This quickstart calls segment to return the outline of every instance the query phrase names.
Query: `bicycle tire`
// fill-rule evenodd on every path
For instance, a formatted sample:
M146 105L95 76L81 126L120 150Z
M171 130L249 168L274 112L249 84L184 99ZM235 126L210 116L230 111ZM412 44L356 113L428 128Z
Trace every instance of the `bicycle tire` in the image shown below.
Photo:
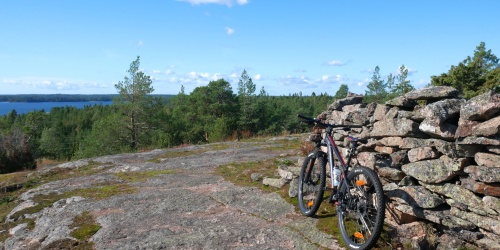
M314 216L318 210L322 202L325 188L326 180L326 160L323 153L319 153L316 155L310 154L304 159L299 176L298 187L298 196L299 206L302 214L309 217ZM311 165L310 172L310 177L309 179L306 172L309 165Z
M375 245L382 231L385 215L385 200L382 185L378 176L373 170L365 167L355 167L352 171L348 173L346 181L342 183L339 192L340 196L339 203L337 207L338 223L341 235L348 248L353 249L369 249ZM347 192L351 193L351 198L349 199Z

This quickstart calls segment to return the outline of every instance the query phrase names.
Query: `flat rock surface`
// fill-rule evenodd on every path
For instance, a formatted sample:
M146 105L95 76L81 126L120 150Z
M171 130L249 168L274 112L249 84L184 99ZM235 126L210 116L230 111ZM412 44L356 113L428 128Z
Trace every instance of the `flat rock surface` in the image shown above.
M263 160L288 155L295 155L296 151L268 150L269 142L227 143L231 146L223 149L212 149L201 146L193 146L181 149L157 150L141 153L116 155L83 160L62 164L54 167L76 168L86 165L91 161L98 166L108 166L104 171L88 176L47 183L23 194L21 199L27 202L37 194L59 193L74 189L115 181L112 173L153 170L174 169L176 173L159 175L140 182L130 183L138 190L134 193L122 194L99 200L74 197L59 201L37 213L28 216L35 218L35 228L30 230L17 230L4 243L4 249L45 249L54 247L55 243L74 240L70 235L73 218L85 211L89 211L101 228L90 239L96 249L326 249L341 249L334 238L317 230L315 226L316 219L304 217L276 193L263 192L257 188L237 186L214 174L214 169L220 165L239 162ZM167 152L197 150L204 149L195 155L172 158L160 158ZM272 143L277 144L279 139Z

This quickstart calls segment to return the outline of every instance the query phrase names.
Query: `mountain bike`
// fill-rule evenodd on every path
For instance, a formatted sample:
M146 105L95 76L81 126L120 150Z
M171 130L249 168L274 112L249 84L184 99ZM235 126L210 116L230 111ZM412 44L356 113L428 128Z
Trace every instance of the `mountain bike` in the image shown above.
M385 218L385 200L381 182L376 172L370 168L359 166L351 166L351 161L356 152L359 139L351 136L345 136L349 142L349 149L346 163L332 137L333 132L339 129L350 132L354 128L362 128L362 125L339 125L322 123L319 119L307 117L299 114L298 117L306 123L315 125L325 129L325 136L315 140L316 145L313 151L307 155L303 162L299 176L298 193L299 206L302 213L307 216L314 216L322 203L325 189L331 191L328 201L337 206L338 225L340 229L343 240L350 249L368 249L374 246L380 236ZM326 187L326 168L327 162L330 168L331 178L330 187ZM326 152L322 149L326 147Z

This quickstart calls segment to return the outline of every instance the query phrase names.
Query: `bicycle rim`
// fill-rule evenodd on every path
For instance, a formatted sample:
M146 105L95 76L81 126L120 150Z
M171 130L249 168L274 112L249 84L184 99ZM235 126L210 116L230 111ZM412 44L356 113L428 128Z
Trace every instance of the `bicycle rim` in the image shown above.
M337 209L338 218L338 222L342 237L347 246L351 249L368 249L374 246L381 233L385 216L385 201L382 186L377 175L373 170L363 167L356 167L348 174L346 182L344 182L340 189L341 198L340 203Z
M323 199L324 190L326 179L326 165L323 157L319 156L316 158L308 156L304 160L299 176L298 192L298 196L299 206L302 213L307 216L312 216L316 213L320 206ZM309 170L309 173L306 171Z

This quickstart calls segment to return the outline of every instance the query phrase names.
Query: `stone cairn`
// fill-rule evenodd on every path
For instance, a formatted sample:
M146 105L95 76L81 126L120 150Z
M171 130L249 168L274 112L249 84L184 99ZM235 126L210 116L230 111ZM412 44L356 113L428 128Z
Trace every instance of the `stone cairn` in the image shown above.
M459 97L457 89L442 86L424 88L413 91L389 101L383 105L374 103L362 104L363 97L355 95L334 102L317 118L332 124L361 124L365 127L357 133L349 134L368 141L358 147L357 157L353 163L374 169L382 179L387 200L386 215L388 223L394 226L394 239L399 239L404 246L411 244L412 248L423 249L433 248L442 249L456 249L461 247L476 249L500 249L500 95L491 91L468 100ZM334 134L337 145L344 145L344 134ZM292 191L297 182L292 180L289 194L295 196L297 191ZM346 155L348 149L342 148L342 154Z

